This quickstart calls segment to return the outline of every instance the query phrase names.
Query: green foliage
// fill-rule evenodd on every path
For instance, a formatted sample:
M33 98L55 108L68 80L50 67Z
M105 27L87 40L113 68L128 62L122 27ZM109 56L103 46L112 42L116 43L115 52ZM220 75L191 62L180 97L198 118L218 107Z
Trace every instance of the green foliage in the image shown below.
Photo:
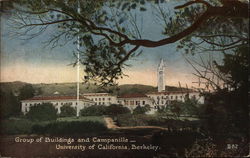
M168 105L164 107L160 107L158 110L158 113L163 114L165 114L169 115L173 114L177 117L179 117L181 115L199 115L199 114L203 107L199 104L197 99L193 98L186 98L184 102L178 101L173 101Z
M21 87L19 91L20 91L20 95L19 96L20 100L28 99L33 97L35 93L35 91L32 85L31 84L27 84L25 85L22 87Z
M247 88L248 84L249 70L249 45L244 45L238 48L237 48L235 52L231 54L225 54L223 61L224 61L223 64L219 64L215 62L215 64L219 70L223 75L226 81L226 84L235 89L238 89Z
M150 111L150 106L148 105L142 106L139 105L133 110L133 114L144 114L149 111Z
M244 46L237 49L235 53L229 54L225 54L224 63L220 65L217 65L219 72L224 79L225 88L216 90L214 93L205 95L207 102L204 106L202 115L208 117L204 124L209 132L213 133L232 134L238 135L242 135L246 137L249 133L249 129L244 127L246 127L249 125L249 105L248 101L249 97L248 87L249 89L248 80L249 72L248 74L249 66L249 46Z
M2 120L1 123L1 134L11 134L9 135L16 134L29 134L31 133L32 125L33 125L32 121L25 119L9 119L7 120Z
M130 110L126 107L122 106L124 105L118 104L112 104L106 107L106 114L109 115L114 115L123 114L130 113Z
M57 134L55 135L76 134L93 133L97 133L107 131L107 129L105 125L99 122L87 121L74 121L70 122L66 121L66 122L61 121L59 122L53 122L48 124L44 126L41 125L37 125L33 126L32 131L32 133L41 134L53 134L51 135Z
M100 105L93 105L91 106L83 108L85 109L80 110L80 115L83 116L101 116L106 114L106 106L102 105L98 106Z
M29 112L26 114L28 119L36 121L40 121L55 120L57 119L57 109L50 103L42 103L44 104L33 106L31 107Z
M1 89L0 94L0 102L1 110L0 112L1 118L6 118L12 116L18 115L20 112L20 105L18 101L18 98L15 96L14 96L12 92L3 92Z
M76 109L72 107L69 105L63 105L61 108L60 118L61 117L65 117L76 116Z
M95 105L87 107L81 110L80 113L81 116L96 116L109 115L113 115L111 116L115 115L127 113L130 113L130 110L126 107L123 106L119 104L112 104L108 106L101 105L99 106L100 105Z

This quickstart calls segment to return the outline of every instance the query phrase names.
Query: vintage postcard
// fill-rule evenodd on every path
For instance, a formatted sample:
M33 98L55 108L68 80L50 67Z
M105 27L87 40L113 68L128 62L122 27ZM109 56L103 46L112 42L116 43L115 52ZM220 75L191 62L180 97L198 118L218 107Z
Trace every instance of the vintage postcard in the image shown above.
M144 158L187 157L249 157L249 60L249 0L91 0L0 0L0 100L1 114L0 157L107 157L122 158L140 157Z

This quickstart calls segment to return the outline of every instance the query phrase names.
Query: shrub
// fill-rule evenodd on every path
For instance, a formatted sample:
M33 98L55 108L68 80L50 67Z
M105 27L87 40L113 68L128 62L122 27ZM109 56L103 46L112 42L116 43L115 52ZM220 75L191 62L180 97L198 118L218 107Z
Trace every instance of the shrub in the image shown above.
M27 118L31 120L38 121L39 121L56 120L57 118L57 111L54 106L50 103L43 103L43 104L36 106L31 107L30 111L27 114Z
M66 122L53 122L46 125L45 126L41 125L38 124L38 125L33 126L32 131L32 133L39 134L57 134L61 135L68 134L74 134L91 133L95 133L102 132L107 130L106 126L102 123L98 122L88 121L74 121L70 122L64 121Z
M65 117L76 116L76 109L72 107L69 105L64 105L61 107L61 111L60 115L61 117Z
M2 120L1 123L1 134L29 134L31 133L32 123L32 122L26 119L22 119L18 120L19 119L13 120L15 119L11 120L9 119L7 120Z
M105 115L106 113L106 108L108 107L104 106L93 105L88 107L87 107L81 110L80 111L80 115L83 116L98 116Z
M148 105L141 107L143 106L138 105L133 111L133 114L144 114L150 110L150 106Z
M107 114L110 115L114 115L123 114L130 113L130 110L126 107L122 106L124 105L118 104L112 104L109 106L107 106L106 111Z

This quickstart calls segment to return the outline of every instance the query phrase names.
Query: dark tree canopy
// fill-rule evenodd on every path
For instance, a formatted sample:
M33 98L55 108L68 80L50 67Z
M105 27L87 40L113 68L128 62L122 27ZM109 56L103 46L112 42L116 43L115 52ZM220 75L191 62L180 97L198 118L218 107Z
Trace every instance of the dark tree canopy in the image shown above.
M56 47L61 43L65 44L69 41L81 45L81 62L84 66L85 75L85 82L92 81L103 86L113 85L116 81L124 75L122 70L126 65L126 61L142 53L140 47L158 47L179 41L178 48L183 49L188 53L193 53L198 50L202 51L207 50L217 51L230 50L236 48L249 42L248 29L248 0L208 0L178 1L178 4L172 1L156 0L99 0L94 2L89 0L14 0L6 2L13 4L5 6L15 6L13 12L16 13L16 18L13 18L13 25L18 31L18 35L32 38L43 33L50 25L56 25L57 27L54 35L47 41L52 47ZM157 40L145 39L138 28L137 21L131 15L140 12L147 12L151 4L156 10L156 18L162 20L158 23L163 25L162 32L165 37Z

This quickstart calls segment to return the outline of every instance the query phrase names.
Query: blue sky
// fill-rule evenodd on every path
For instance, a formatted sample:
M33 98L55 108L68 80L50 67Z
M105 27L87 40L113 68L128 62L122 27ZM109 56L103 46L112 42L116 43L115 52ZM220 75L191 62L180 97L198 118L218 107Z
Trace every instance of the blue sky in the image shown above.
M76 70L71 66L68 65L76 60L75 59L72 52L76 49L75 46L69 43L67 45L58 47L51 49L51 47L47 47L43 44L54 31L55 27L50 26L46 32L36 38L29 40L22 40L18 37L10 37L11 27L7 25L8 16L2 16L2 39L1 62L1 82L14 81L21 81L34 83L69 82L76 82L75 76ZM122 80L118 80L120 84L125 84L134 83L152 85L156 86L156 68L162 57L165 60L167 68L166 69L166 79L167 85L178 85L179 80L183 84L191 85L194 78L192 74L193 70L189 64L184 59L181 53L176 50L176 43L154 48L142 48L143 52L140 56L135 59L130 60L128 63L132 65L123 71L130 76L126 77ZM155 40L165 37L161 34L163 27L159 25L150 12L146 14L140 13L137 15L143 23L137 24L143 26L142 32L144 38L148 38Z

